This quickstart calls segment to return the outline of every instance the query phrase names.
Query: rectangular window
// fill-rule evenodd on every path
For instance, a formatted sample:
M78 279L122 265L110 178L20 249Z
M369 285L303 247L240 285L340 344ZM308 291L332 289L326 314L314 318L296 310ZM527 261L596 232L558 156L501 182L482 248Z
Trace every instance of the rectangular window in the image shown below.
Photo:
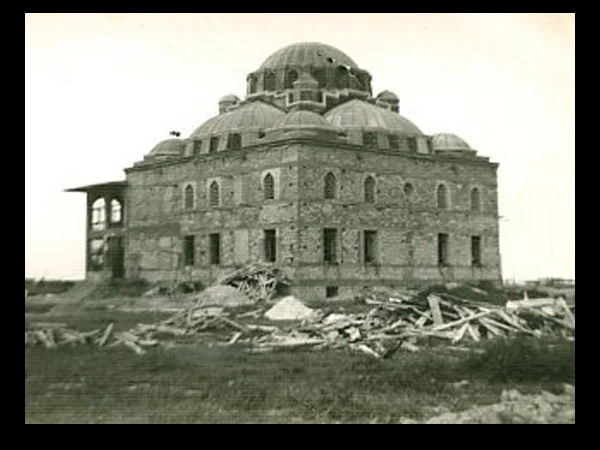
M324 262L329 263L333 263L337 262L337 229L327 228L323 230L323 244L324 258Z
M210 141L210 145L209 152L212 153L217 152L219 143L219 138L217 137L211 137Z
M338 286L327 286L326 289L326 298L330 298L338 296Z
M417 142L415 137L408 137L407 140L408 149L410 153L417 153Z
M446 266L448 263L448 234L440 233L438 236L438 266Z
M195 262L194 259L195 254L194 247L195 247L194 242L194 236L185 236L184 241L183 256L184 266L193 266Z
M374 149L378 148L378 144L377 135L375 132L364 132L363 135L363 142L365 147Z
M210 264L215 265L219 265L221 260L220 259L220 246L221 248L220 239L220 233L214 233L209 235L209 252Z
M276 262L276 246L277 248L276 239L276 230L273 229L269 230L264 230L264 244L265 262Z
M477 267L481 267L482 264L481 259L481 236L471 236L471 254L472 266Z
M373 263L377 262L377 231L369 230L365 230L363 234L363 240L364 250L363 248L364 262L367 263Z
M196 156L201 155L202 141L195 141L193 144L193 155Z
M391 150L398 150L399 148L399 137L396 135L388 135L389 145Z

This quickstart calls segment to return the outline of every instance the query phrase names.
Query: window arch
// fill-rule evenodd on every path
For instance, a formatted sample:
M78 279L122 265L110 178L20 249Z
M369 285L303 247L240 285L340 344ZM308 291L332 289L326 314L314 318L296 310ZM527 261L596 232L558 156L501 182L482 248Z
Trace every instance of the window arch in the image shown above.
M298 78L298 72L295 70L291 70L286 73L285 82L285 88L287 89L291 89L293 88L293 84Z
M440 209L447 209L448 207L448 192L447 188L444 184L440 184L437 189L437 208Z
M240 150L242 146L242 142L240 134L236 133L234 133L229 136L227 144L228 144L228 149L231 150Z
M194 190L193 186L188 184L185 188L184 193L184 209L187 210L192 210L194 207Z
M335 175L331 172L326 174L324 181L324 199L335 199L336 197L337 185Z
M120 201L116 199L112 199L111 202L110 207L111 205L111 210L110 219L111 223L118 223L122 222L122 205Z
M367 177L364 182L364 199L366 203L374 203L375 201L375 179L371 176L367 176Z
M269 173L267 173L264 178L263 180L264 196L265 199L274 199L274 180L273 176Z
M480 212L481 210L481 204L480 193L478 188L473 188L471 191L471 211L474 212Z
M257 85L256 78L253 76L252 75L249 79L249 94L253 94L255 93L257 89Z
M106 204L104 198L97 198L92 205L92 230L103 230L106 225Z
M214 207L219 206L220 200L220 189L219 185L217 181L213 181L210 185L209 190L209 203L211 207Z
M406 197L411 197L414 192L414 187L410 182L409 184L408 182L404 184L403 190Z
M264 90L269 91L274 91L276 88L276 78L275 73L271 72L267 72L265 75L264 86Z

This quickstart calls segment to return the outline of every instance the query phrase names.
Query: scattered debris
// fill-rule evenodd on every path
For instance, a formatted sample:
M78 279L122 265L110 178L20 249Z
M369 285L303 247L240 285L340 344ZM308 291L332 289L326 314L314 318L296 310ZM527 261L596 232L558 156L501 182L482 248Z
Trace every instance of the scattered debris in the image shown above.
M252 300L244 293L232 286L226 285L216 285L207 288L196 296L194 300L196 304L209 306L212 305L216 305L224 307L236 307L255 304L256 303Z
M200 299L189 308L177 312L167 319L154 324L139 324L131 330L114 333L112 323L105 328L84 333L66 328L66 324L31 323L25 335L26 345L42 345L48 349L67 344L91 344L100 347L126 346L141 356L147 347L159 345L167 348L174 341L205 342L216 345L246 345L250 351L259 352L302 347L310 347L316 350L344 348L378 358L387 358L399 350L415 352L420 350L419 341L440 340L456 351L472 351L456 345L521 334L534 336L553 335L573 340L575 327L574 314L563 299L531 299L509 302L504 306L497 306L456 297L446 293L376 290L366 292L360 299L363 304L371 305L371 310L361 313L343 314L309 308L293 296L286 296L265 313L266 306L237 314L224 306L210 306ZM269 282L257 284L252 288L255 297L268 298L273 293L267 287L278 281L274 275ZM222 294L222 298L238 298L243 294L228 286L217 286L206 291ZM249 273L258 278L263 272L257 270L248 272L237 272L224 281L241 280ZM263 314L266 319L290 322L274 325L252 324L247 320L259 320ZM238 305L239 300L232 300L232 304Z
M285 275L277 268L273 266L264 264L253 264L244 267L228 275L217 282L217 284L233 286L243 293L249 298L255 301L269 301L275 294L280 285L289 285L289 281Z

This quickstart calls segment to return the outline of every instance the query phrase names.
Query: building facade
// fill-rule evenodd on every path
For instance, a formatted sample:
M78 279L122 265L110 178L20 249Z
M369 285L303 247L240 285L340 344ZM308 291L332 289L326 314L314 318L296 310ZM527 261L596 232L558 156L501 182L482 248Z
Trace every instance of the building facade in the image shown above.
M303 297L333 297L369 285L399 286L452 281L486 280L501 283L497 186L497 164L477 154L462 138L450 133L427 135L401 114L398 96L387 90L373 97L370 74L339 50L321 43L298 43L278 50L247 78L247 94L243 100L229 94L219 101L219 114L203 123L188 138L163 140L140 161L125 170L126 180L71 189L87 193L87 244L86 273L89 278L121 277L168 281L181 274L207 284L249 262L270 262L282 268L293 281L292 291Z

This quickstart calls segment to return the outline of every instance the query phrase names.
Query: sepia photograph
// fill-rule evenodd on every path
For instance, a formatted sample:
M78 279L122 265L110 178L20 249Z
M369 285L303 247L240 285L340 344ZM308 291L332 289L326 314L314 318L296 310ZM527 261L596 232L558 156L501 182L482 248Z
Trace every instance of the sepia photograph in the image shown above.
M25 424L575 424L575 13L25 13Z

